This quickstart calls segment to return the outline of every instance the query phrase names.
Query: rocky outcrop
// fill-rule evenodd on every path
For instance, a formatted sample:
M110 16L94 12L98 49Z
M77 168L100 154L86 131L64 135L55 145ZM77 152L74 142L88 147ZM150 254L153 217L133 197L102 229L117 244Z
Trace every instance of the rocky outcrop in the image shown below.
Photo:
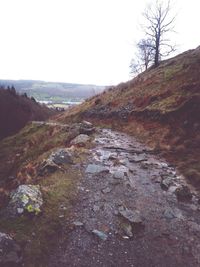
M42 194L40 190L38 185L20 185L16 190L11 193L11 199L8 206L8 212L11 217L14 217L20 215L24 213L28 213L32 214L37 215L41 212L41 207L43 204Z
M2 233L0 231L0 266L5 266L9 267L10 266L19 266L19 263L20 265L22 259L21 254L21 250L19 246L8 234Z

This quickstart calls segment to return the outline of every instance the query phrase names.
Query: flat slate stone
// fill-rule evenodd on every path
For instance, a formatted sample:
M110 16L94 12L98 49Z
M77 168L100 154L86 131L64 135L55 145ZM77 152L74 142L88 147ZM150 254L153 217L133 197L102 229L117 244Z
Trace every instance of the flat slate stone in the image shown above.
M116 179L122 179L126 176L125 175L124 171L115 171L113 174L113 178Z
M96 174L98 173L105 172L109 172L108 168L107 168L104 166L99 165L95 164L89 164L86 169L86 173Z
M102 189L102 192L105 194L109 193L113 190L109 187L105 187L107 188Z

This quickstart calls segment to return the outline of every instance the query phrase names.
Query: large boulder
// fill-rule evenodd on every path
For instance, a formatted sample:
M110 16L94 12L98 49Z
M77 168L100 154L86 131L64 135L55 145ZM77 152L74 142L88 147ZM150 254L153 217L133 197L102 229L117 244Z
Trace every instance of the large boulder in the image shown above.
M59 149L50 155L49 160L53 162L58 165L67 164L72 164L73 162L72 157L72 153L68 150L70 149L63 148L65 149L61 148L63 149Z
M11 199L8 206L8 210L9 214L13 217L20 215L24 213L28 213L32 214L37 215L41 212L41 207L43 204L42 194L40 190L38 185L20 185L16 190L11 193Z
M48 159L44 160L40 166L38 173L38 174L42 176L49 173L52 173L60 169L60 166L66 164L73 164L73 156L69 148L61 148L51 154Z
M19 266L19 263L20 265L22 259L21 254L21 250L19 246L8 234L2 233L0 231L0 266Z
M84 134L81 134L79 135L70 142L71 145L81 146L85 146L87 142L91 141L90 140L90 137L88 135Z

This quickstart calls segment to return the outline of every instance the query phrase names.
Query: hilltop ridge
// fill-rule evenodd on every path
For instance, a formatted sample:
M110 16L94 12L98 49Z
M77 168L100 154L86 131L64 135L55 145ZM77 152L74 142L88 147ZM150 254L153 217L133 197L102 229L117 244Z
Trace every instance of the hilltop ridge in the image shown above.
M0 80L0 84L7 86L11 86L13 85L20 94L26 93L28 96L33 97L38 101L50 101L54 102L61 101L70 101L68 100L79 101L85 99L103 91L106 86L101 86L90 84L67 83L61 82L50 82L35 80Z

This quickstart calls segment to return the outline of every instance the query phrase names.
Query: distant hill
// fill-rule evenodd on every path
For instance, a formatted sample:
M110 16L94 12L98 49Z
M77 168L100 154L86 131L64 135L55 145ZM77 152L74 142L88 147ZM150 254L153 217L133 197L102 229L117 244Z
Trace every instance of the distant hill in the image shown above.
M101 86L86 84L63 83L39 81L27 80L0 80L0 85L9 86L14 86L19 93L24 93L26 92L28 96L32 96L38 101L51 101L54 103L59 103L63 101L81 101L96 94L101 93L105 88L105 86Z
M17 132L26 125L28 121L35 120L46 120L50 116L56 114L56 112L47 108L47 107L39 104L33 99L28 98L26 95L18 95L14 88L9 90L0 88L0 126L1 124L0 131L0 140L3 138L16 133Z
M60 115L57 120L64 122L85 118L91 120L99 124L107 125L113 128L127 132L133 135L152 146L155 150L163 153L172 163L177 165L182 173L193 183L200 185L200 87L200 46L196 49L187 51L173 58L164 61L156 68L151 68L126 83L122 83L105 91L101 95L93 97L82 104Z

